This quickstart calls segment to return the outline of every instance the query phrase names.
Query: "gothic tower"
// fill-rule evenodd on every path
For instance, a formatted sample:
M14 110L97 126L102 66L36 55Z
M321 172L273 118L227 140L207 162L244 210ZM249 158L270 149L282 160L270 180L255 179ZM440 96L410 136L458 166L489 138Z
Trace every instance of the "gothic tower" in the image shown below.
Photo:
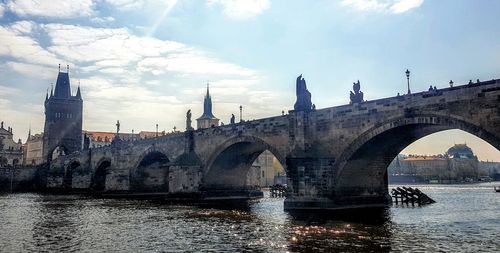
M209 128L213 126L218 126L219 124L219 119L214 116L212 112L212 102L211 97L209 93L209 87L207 83L207 91L206 95L204 99L204 111L201 117L197 119L197 128L200 129L205 128Z
M60 66L55 88L51 90L50 97L47 93L45 101L45 120L43 140L43 156L46 161L51 161L54 155L68 154L82 149L82 116L83 102L79 86L75 96L72 97L69 76L69 64L66 72L61 72Z

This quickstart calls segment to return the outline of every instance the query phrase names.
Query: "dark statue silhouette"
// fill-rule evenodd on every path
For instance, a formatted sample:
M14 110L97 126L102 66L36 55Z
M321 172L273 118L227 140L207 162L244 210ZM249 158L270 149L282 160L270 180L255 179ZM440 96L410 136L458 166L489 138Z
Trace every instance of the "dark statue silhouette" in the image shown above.
M296 92L297 100L294 106L294 110L297 111L303 111L308 112L312 110L311 93L307 90L306 83L304 78L302 78L302 74L296 78Z
M350 103L360 103L364 101L363 98L364 95L362 91L360 91L360 82L358 79L358 81L353 83L353 91L350 91Z
M235 124L235 116L236 115L232 114L230 120L230 124Z
M192 117L191 109L189 109L186 114L186 130L188 131L193 130L191 117Z

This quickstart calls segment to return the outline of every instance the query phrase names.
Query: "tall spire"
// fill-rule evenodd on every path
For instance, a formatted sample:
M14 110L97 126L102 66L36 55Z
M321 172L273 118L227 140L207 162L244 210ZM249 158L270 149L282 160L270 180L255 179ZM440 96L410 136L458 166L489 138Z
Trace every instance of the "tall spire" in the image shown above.
M207 80L207 90L206 97L207 99L210 95L209 94L209 83Z
M212 102L211 97L209 91L209 84L207 81L207 90L206 95L204 99L204 111L202 115L199 119L215 119L217 118L213 115L212 108Z
M79 80L78 90L77 88L76 98L81 99L80 83L80 82Z
M47 88L45 101L49 100L48 99L48 88Z
M25 141L29 141L31 138L31 123L29 126L29 130L27 140Z
M51 83L51 88L50 97L53 97L53 83Z

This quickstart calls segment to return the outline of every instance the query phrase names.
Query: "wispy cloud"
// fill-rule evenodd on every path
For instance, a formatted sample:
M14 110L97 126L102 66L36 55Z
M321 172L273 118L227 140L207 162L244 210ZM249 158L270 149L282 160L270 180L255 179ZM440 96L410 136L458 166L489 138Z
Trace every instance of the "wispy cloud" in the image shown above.
M0 18L2 18L4 13L5 9L4 5L1 3L0 4Z
M52 0L48 1L30 0L10 0L6 5L8 10L18 15L23 17L30 16L36 16L56 18L68 18L88 16L92 16L94 2L91 0Z
M110 119L98 115L111 115L115 118L128 122L136 129L146 129L157 116L168 111L170 116L159 121L161 125L182 125L184 114L187 109L193 109L193 114L201 113L205 80L211 80L214 99L219 117L226 119L237 110L239 104L247 105L246 114L254 118L269 114L269 107L280 103L284 95L259 88L263 80L263 75L254 70L218 58L210 52L176 41L136 35L126 28L104 28L56 23L40 24L32 22L22 21L0 27L0 55L10 58L3 66L5 70L18 73L25 78L39 80L55 79L57 63L71 64L71 73L73 88L80 81L85 104L85 127L89 129L98 129L107 130ZM3 102L3 109L13 111L15 104L11 100Z
M27 34L30 32L34 23L20 21L10 26L0 26L0 56L8 56L23 61L38 64L48 65L55 64L58 60L57 56L40 46L39 42L34 39Z
M207 0L207 4L210 6L221 6L223 9L223 13L229 17L235 19L246 19L254 17L262 14L265 10L269 9L271 4L270 0Z
M408 11L412 9L417 8L422 4L424 0L342 0L341 5L352 8L359 11L367 11L386 12L396 14L400 14Z
M425 0L402 0L398 2L397 2L390 7L390 10L394 13L398 14L399 13L403 13L415 8L419 7L423 2Z

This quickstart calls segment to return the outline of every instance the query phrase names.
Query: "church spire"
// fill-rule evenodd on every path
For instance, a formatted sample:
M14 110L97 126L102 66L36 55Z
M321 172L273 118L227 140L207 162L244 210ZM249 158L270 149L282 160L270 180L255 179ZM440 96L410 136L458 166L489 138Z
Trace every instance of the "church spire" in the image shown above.
M207 89L206 98L210 97L209 92L209 83L207 80Z
M217 118L213 115L212 108L212 102L209 90L209 84L207 81L207 88L206 95L204 99L204 110L202 116L201 115L200 119L215 119Z
M31 124L29 125L29 129L28 136L26 142L30 140L31 138Z

